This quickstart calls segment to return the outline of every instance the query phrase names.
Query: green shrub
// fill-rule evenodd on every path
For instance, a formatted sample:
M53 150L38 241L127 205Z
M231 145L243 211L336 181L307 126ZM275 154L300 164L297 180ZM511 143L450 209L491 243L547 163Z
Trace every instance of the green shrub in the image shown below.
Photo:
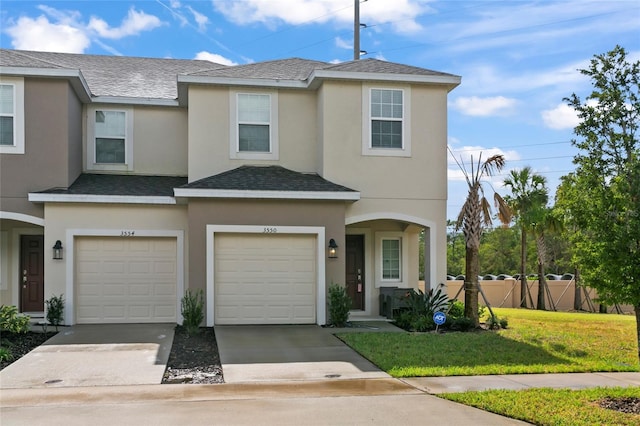
M29 315L19 314L16 306L8 305L2 305L0 308L0 331L19 334L28 332L30 329L29 323L30 319Z
M183 325L189 335L200 333L200 325L204 319L204 293L202 289L199 289L194 292L187 290L184 296L181 300L181 311L183 319Z
M329 310L330 324L336 327L344 327L348 321L352 302L344 286L332 283L329 287Z
M454 331L458 331L465 332L474 329L475 325L474 321L464 316L459 318L455 318L451 320L450 324L448 324L450 330Z
M497 316L490 316L486 321L486 325L488 329L497 330L503 328L507 328L508 324L508 320L505 318L500 318Z
M45 301L46 307L46 319L48 324L54 325L58 332L58 326L62 324L64 319L64 310L65 302L62 294L59 296L53 296L49 299Z
M0 347L0 362L11 361L13 358L13 356L11 352L8 348L2 347Z
M447 318L451 318L452 319L464 317L464 304L462 301L456 300L452 300L449 305L448 309Z

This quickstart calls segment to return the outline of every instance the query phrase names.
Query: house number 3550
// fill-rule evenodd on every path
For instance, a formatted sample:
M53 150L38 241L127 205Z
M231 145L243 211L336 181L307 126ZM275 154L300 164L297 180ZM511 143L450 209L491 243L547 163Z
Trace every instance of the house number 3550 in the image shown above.
M131 237L135 235L135 231L130 231L122 230L120 236L123 237Z
M278 232L277 228L273 227L264 227L263 229L263 233L276 233Z

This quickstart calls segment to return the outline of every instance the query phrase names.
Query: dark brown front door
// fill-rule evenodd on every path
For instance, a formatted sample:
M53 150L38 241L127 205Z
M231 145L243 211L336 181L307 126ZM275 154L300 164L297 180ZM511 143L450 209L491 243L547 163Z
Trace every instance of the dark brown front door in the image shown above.
M364 264L364 235L346 235L346 286L348 294L352 301L352 310L365 310L365 287Z
M40 312L44 311L44 237L41 235L22 235L21 240L20 275L20 288L21 312Z

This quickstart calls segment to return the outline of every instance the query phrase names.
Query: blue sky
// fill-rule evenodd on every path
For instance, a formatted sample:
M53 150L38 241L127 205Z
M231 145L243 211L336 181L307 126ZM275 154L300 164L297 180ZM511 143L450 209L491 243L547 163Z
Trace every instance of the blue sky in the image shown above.
M561 176L573 170L572 158L576 151L570 144L577 117L561 100L574 92L584 98L590 91L590 83L576 69L587 67L593 55L607 52L618 44L626 49L632 62L640 59L640 4L637 0L605 1L573 0L507 1L368 0L360 5L361 22L367 25L361 32L361 48L371 57L462 75L462 84L449 94L449 145L456 157L468 164L469 158L504 153L508 168L492 180L493 188L505 195L501 183L508 171L528 166L546 177L552 196ZM333 62L347 61L353 58L353 0L169 0L59 1L3 0L0 4L0 45L4 48L112 55L207 59L230 65L293 57ZM448 218L455 218L464 201L466 186L454 160L450 156Z

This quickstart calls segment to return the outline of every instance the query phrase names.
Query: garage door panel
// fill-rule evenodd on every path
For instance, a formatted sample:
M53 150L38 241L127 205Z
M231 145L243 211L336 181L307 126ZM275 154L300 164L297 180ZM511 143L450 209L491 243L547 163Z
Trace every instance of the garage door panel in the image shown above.
M81 237L76 239L76 287L77 323L155 322L173 322L177 320L176 296L177 286L177 246L175 238L127 238L105 237Z
M214 275L215 323L220 324L276 324L315 323L316 253L316 235L301 235L225 234L219 233L215 235L214 260Z

